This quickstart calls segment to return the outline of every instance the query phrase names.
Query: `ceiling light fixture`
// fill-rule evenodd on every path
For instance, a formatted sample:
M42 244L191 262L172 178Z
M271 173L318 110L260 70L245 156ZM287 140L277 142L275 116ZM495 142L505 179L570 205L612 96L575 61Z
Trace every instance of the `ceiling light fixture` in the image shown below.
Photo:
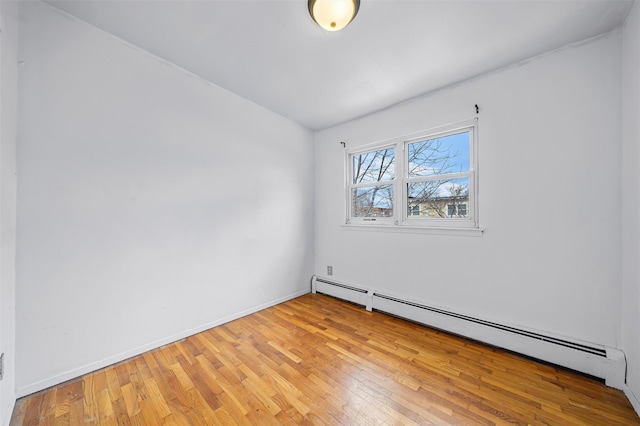
M360 0L308 0L308 7L310 15L319 26L328 31L339 31L348 25L354 18L359 10Z

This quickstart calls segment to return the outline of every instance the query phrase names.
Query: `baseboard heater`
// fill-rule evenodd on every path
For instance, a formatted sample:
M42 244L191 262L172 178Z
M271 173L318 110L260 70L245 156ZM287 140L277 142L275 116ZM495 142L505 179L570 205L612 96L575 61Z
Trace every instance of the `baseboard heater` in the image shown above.
M551 336L537 331L527 330L512 326L489 321L398 298L394 296L320 277L314 276L311 285L313 293L320 293L361 305L370 311L377 310L498 347L604 379L607 385L619 389L624 389L626 369L624 353L618 349L595 344Z

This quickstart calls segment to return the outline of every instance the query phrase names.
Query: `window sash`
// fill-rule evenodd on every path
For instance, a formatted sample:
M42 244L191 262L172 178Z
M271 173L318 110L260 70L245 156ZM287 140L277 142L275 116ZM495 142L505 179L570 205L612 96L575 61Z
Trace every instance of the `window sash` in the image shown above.
M351 154L351 171L352 169L351 180L351 184L372 184L385 181L388 182L395 180L396 151L395 146L389 146L378 149L364 151L357 153ZM359 183L357 179L355 167L356 157L367 156L372 153L374 158L370 159L370 163L363 163L363 166L366 166ZM372 165L376 165L380 168L373 167L372 171L376 170L380 173L382 173L378 180L370 180L371 176L366 172L370 169ZM388 155L386 151L391 151L389 157L391 159L384 170L382 168L384 165L384 160ZM382 164L376 164L379 163L372 160L382 160ZM384 152L381 156L381 158L378 158L378 154Z
M351 194L351 213L353 217L358 219L375 217L383 219L393 217L395 210L395 185L388 183L385 185L372 185L368 187L353 188ZM371 205L364 205L359 208L357 207L359 197L364 197L363 199ZM375 212L381 213L380 215L372 214L357 215L358 211ZM368 190L357 196L358 190L363 188ZM382 189L381 190L380 194L374 192L370 193L369 190L375 190L378 188ZM389 210L391 210L391 215L384 215Z
M476 183L477 163L477 120L466 121L440 131L425 132L419 136L409 139L405 139L403 143L401 179L399 179L400 189L403 193L398 193L397 199L402 203L401 218L397 224L402 225L440 228L455 227L477 227L477 187ZM417 177L409 177L409 144L422 141L446 137L469 132L469 171L439 174ZM446 218L434 217L428 214L417 217L410 214L409 209L409 183L460 179L468 179L468 198L465 203L467 204L467 217L451 217L447 214L449 202L443 201ZM460 203L456 201L456 205Z
M379 145L352 151L347 153L346 162L347 160L347 214L346 223L358 222L365 223L384 223L393 222L397 214L398 205L397 202L397 189L396 184L397 180L398 166L397 156L398 152L396 144L387 144L383 145ZM386 149L393 149L393 179L383 179L378 181L358 183L354 183L355 174L354 165L354 159L358 156L379 151L383 151ZM366 188L385 187L390 185L392 188L392 201L391 203L393 215L389 216L357 216L354 210L355 201L354 196L354 190L362 188Z

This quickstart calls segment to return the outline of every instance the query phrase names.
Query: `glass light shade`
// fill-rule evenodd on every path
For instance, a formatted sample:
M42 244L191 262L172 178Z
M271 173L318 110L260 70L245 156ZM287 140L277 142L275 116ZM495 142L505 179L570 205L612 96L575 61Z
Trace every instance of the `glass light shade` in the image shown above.
M319 26L328 31L337 31L342 29L348 25L357 14L361 0L309 0L308 3L309 12L314 20Z

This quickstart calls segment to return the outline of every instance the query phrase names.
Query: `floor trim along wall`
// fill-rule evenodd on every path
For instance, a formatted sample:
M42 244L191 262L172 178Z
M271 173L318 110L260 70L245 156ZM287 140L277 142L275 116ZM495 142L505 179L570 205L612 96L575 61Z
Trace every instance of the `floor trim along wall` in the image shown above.
M251 308L233 315L222 318L185 331L138 347L104 359L85 365L41 381L16 389L17 399L53 386L125 360L143 353L180 340L203 331L248 315L303 295L309 293L309 289L305 289L286 296Z
M12 416L15 406L15 398L12 398L9 406L2 423L3 426L9 426L11 421Z
M625 384L625 388L623 390L626 396L630 402L637 414L640 416L640 401L633 392L629 386Z
M556 335L550 333L468 316L438 307L428 306L424 302L405 300L400 297L333 280L325 277L312 277L312 292L319 292L364 306L369 311L376 310L417 322L432 327L518 353L540 360L604 379L608 386L621 390L625 389L626 360L623 352L619 349Z

